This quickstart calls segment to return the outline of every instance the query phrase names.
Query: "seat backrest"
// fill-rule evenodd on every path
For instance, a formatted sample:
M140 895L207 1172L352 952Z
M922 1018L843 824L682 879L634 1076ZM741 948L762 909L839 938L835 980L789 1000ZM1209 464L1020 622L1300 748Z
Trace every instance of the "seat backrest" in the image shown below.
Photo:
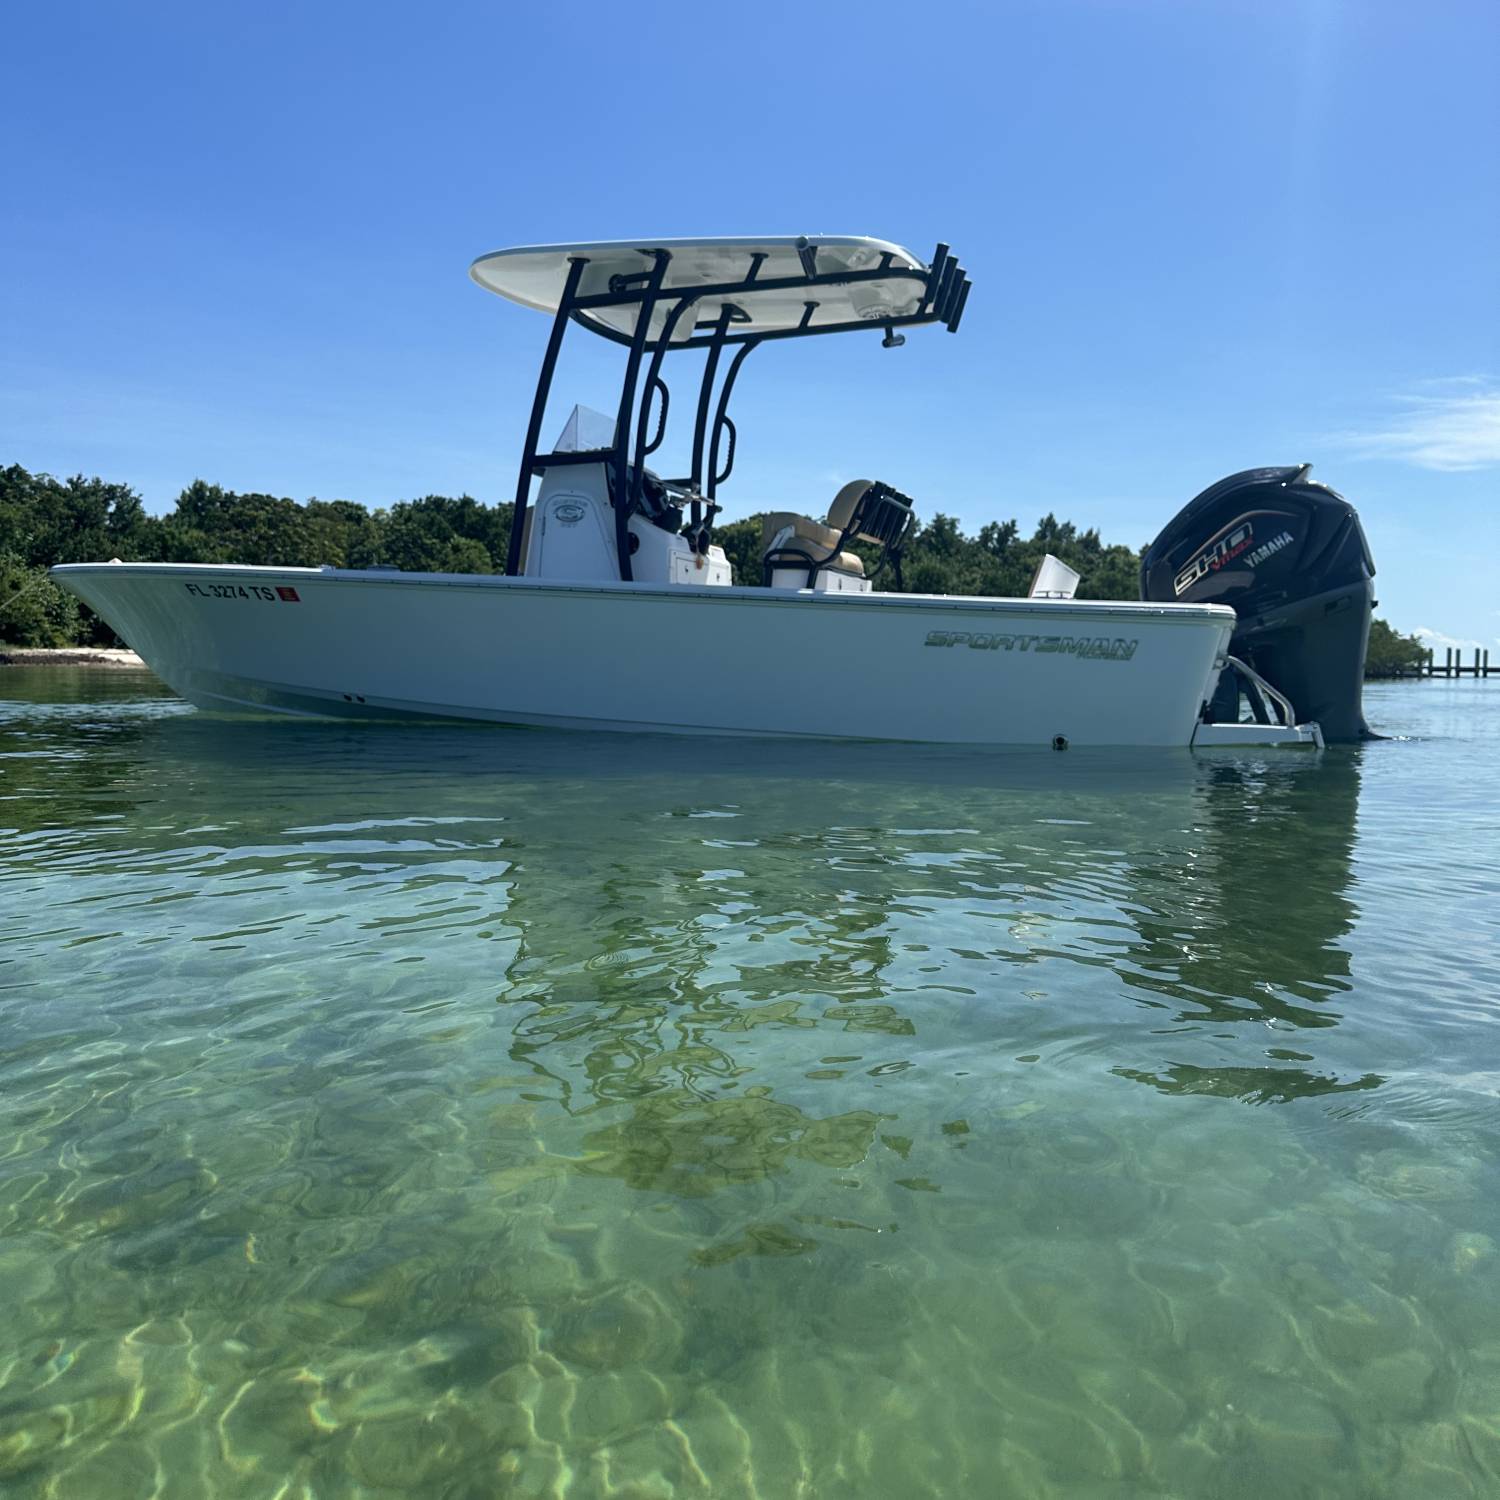
M828 526L841 533L847 529L856 516L860 502L872 485L872 481L860 479L849 482L840 488L828 511ZM876 537L865 537L869 541L878 543L880 539ZM863 536L863 532L855 532L855 536Z
M829 511L829 525L840 532L846 532L873 545L889 548L892 555L899 555L916 526L910 500L883 483L860 480L842 486Z

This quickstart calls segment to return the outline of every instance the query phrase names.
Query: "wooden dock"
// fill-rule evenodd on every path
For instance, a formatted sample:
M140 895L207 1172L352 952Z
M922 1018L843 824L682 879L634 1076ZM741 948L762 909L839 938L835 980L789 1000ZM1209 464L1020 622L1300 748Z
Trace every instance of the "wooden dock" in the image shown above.
M1489 649L1474 648L1471 664L1464 664L1462 648L1445 648L1445 661L1441 664L1436 663L1434 650L1429 650L1425 661L1412 666L1393 669L1367 669L1366 677L1373 680L1471 677L1482 680L1494 675L1500 678L1500 664L1491 667Z

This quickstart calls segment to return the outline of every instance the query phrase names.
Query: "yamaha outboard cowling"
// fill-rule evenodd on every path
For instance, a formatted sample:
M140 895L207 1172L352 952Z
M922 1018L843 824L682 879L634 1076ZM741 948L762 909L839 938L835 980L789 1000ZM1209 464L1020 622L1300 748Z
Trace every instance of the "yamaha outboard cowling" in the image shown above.
M1142 598L1162 602L1224 603L1239 615L1230 649L1290 700L1300 721L1317 721L1327 742L1354 741L1370 737L1361 709L1363 676L1372 604L1374 566L1355 509L1332 489L1308 480L1310 466L1257 468L1229 476L1202 492L1173 519L1146 551L1142 564ZM1239 685L1231 674L1225 673L1211 709L1214 719L1239 718Z

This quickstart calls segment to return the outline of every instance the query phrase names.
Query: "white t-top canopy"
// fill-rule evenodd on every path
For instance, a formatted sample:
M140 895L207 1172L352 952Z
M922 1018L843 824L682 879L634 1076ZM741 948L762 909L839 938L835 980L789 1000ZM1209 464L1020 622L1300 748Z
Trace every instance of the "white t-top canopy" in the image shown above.
M662 288L735 284L734 291L704 296L676 321L671 342L681 343L717 320L726 302L734 308L733 332L746 334L864 322L875 324L917 313L926 291L926 263L898 245L866 237L809 236L786 237L641 240L524 247L493 252L476 259L469 272L477 284L523 305L555 314L561 301L572 260L586 259L577 296L610 294L613 277L641 277L655 266L654 250L671 255ZM639 302L618 305L583 309L582 318L618 335L634 333ZM879 270L883 262L890 270L922 273L918 276L899 274L842 285L807 285L810 265L817 277ZM655 308L648 337L656 341L675 305L670 299ZM803 283L759 290L754 283L783 280ZM760 257L750 286L743 285ZM809 316L806 304L817 303Z

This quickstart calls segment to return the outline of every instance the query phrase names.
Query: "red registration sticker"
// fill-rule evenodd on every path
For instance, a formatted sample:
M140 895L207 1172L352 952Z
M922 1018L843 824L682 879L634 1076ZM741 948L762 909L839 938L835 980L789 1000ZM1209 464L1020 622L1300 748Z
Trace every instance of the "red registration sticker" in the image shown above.
M281 602L300 602L299 596L295 588L286 586L277 586L276 591L278 598Z

